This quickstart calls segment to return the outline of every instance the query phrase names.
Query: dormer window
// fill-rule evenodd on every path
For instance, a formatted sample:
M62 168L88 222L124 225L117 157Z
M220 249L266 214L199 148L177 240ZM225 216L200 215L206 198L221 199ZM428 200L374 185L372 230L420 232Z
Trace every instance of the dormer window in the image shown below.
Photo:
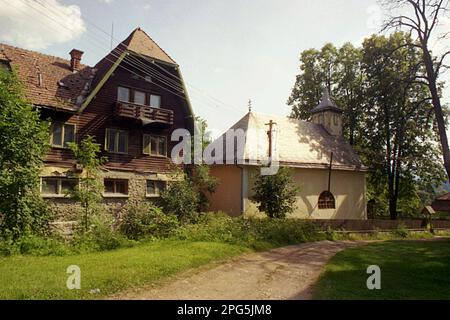
M75 142L75 125L71 124L67 124L58 122L53 122L52 125L51 143L53 147L62 148L68 148L68 143L71 142Z

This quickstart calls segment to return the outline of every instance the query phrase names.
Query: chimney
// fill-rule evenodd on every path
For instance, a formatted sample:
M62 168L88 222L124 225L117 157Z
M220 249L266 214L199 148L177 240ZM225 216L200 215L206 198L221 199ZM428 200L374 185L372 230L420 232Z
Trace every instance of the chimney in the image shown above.
M76 49L72 49L72 50L70 53L71 58L70 65L71 70L74 72L78 70L79 70L82 56L84 52L81 51Z

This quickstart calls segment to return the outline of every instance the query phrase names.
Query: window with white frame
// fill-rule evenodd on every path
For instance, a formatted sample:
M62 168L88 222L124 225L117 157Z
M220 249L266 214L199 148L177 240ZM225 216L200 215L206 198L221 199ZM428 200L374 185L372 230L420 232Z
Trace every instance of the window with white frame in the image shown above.
M157 136L145 134L143 136L143 153L145 154L159 156L166 156L167 154L167 138L164 136Z
M78 179L71 178L49 177L42 177L41 180L41 194L45 196L62 196L69 195L75 189L78 184Z
M147 180L147 186L146 195L150 197L159 197L162 191L163 191L166 189L167 185L166 181L156 180Z
M105 150L112 153L128 153L128 132L124 130L114 129L108 129L110 128L106 129L105 144Z
M63 123L59 122L55 122L53 123L52 124L51 143L53 147L66 148L68 148L68 143L71 142L75 142L75 125L71 124Z

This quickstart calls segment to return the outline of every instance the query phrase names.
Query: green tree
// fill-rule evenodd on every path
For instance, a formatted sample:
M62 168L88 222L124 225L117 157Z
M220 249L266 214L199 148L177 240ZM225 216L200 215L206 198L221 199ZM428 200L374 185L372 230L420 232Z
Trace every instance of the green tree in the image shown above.
M424 204L425 195L442 181L442 167L438 158L439 151L436 147L436 136L434 132L434 118L431 104L432 100L426 86L420 79L426 71L421 61L421 52L410 37L402 33L397 33L388 37L374 36L366 40L361 48L356 48L350 44L345 44L338 50L328 43L319 51L312 49L304 51L301 55L300 72L288 103L292 106L291 116L306 120L310 118L310 110L317 104L320 97L320 88L325 85L330 87L333 99L343 111L344 135L362 157L365 164L375 169L369 173L368 182L369 198L377 200L380 212L391 214L392 218L397 217L397 211L409 212L416 211Z
M179 171L174 174L174 179L169 184L166 190L161 193L161 206L166 214L172 214L176 215L179 221L185 223L189 222L195 218L197 212L199 199L198 198L198 193L194 190L194 186L188 176L183 172Z
M194 190L197 194L198 200L198 211L203 212L208 209L209 203L208 195L213 194L216 190L219 183L218 179L210 175L210 167L206 165L195 165L190 173L190 178Z
M292 182L292 170L282 166L275 175L259 175L256 180L253 190L254 192L253 200L258 203L259 210L266 213L271 218L284 218L289 213L293 212L295 209L296 195L298 191L298 187Z
M315 49L306 50L301 53L300 62L300 73L296 78L296 82L288 101L288 105L292 107L291 117L305 120L309 120L311 115L311 111L320 101L323 91L324 85L328 88L333 98L339 107L344 110L343 125L344 134L348 139L351 145L355 145L360 136L361 122L365 100L364 94L365 86L365 79L364 74L361 68L361 62L362 52L360 48L356 48L348 42L338 49L333 45L328 43L319 51Z
M41 121L39 112L26 100L22 92L20 83L15 73L0 68L0 209L0 230L4 233L11 233L15 238L27 231L37 232L43 230L48 224L50 217L46 212L44 203L39 194L39 173L42 168L44 158L49 146L49 123Z
M82 172L76 175L79 179L79 185L71 193L74 200L79 201L83 210L82 223L83 231L86 232L89 228L91 219L99 210L99 204L102 200L102 195L104 187L100 174L100 167L108 160L104 157L99 156L100 152L101 152L100 145L96 143L94 137L88 136L82 140L80 144L73 143L69 143L69 148L71 149L78 164L81 168Z
M415 186L417 182L429 180L437 181L442 178L443 169L438 158L439 152L436 146L436 136L433 130L433 117L429 115L432 108L431 101L427 88L420 82L416 81L418 75L422 73L421 54L415 47L404 45L413 41L410 36L403 33L394 33L388 37L382 36L373 36L363 42L363 67L369 82L367 93L368 101L364 126L365 139L362 148L364 152L365 162L376 170L369 175L369 179L376 194L382 194L383 190L387 191L388 209L392 219L396 219L399 199L405 199L402 206L404 210L411 210L411 203L419 203L420 199L417 195Z
M450 50L447 50L439 55L435 55L430 48L430 44L437 39L442 42L448 41L450 34L446 29L442 34L438 34L438 29L443 19L448 18L449 7L450 2L442 0L384 0L380 1L389 12L400 12L400 14L389 17L383 29L396 29L400 28L415 37L417 41L406 43L406 45L420 50L421 56L421 62L424 67L424 71L421 76L416 79L428 87L433 107L438 135L445 169L447 173L447 178L450 182L450 151L446 129L445 109L441 102L441 97L439 77L443 71L450 68L446 62L450 54ZM405 45L393 49L397 50Z
M214 193L219 183L217 179L211 176L209 166L202 164L196 164L191 166L187 167L188 176L197 195L198 206L197 209L199 212L206 211L208 207L209 203L208 196ZM206 148L212 141L211 134L208 130L208 125L206 120L202 118L197 116L195 119L198 132L201 138L201 149L202 153Z

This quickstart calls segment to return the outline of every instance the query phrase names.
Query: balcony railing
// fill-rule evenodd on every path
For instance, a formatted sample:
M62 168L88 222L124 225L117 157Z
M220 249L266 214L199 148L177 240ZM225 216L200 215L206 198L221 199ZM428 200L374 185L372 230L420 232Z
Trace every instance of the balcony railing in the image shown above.
M120 117L132 118L133 119L141 120L144 125L152 123L160 123L165 124L172 125L174 116L172 110L141 105L133 104L134 103L117 102L116 107L116 115Z

